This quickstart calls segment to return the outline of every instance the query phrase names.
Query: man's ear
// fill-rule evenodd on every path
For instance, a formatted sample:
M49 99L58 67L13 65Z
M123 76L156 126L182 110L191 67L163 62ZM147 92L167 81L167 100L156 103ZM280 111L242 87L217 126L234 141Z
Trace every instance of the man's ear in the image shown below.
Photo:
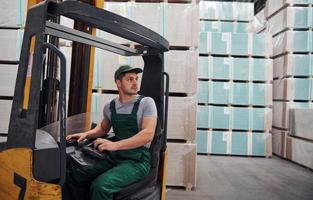
M115 79L115 82L118 88L121 87L121 80L117 79L116 81Z

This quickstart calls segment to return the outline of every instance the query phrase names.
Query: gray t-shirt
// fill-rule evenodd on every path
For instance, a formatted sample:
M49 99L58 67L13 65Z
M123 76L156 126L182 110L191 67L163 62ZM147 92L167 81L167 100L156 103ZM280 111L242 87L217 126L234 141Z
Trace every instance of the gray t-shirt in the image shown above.
M157 111L156 106L154 100L150 97L144 97L140 102L137 113L137 121L139 129L140 132L142 124L143 117L157 117ZM133 108L134 104L138 99L140 95L136 95L138 96L133 100L125 103L121 103L118 96L114 99L115 103L116 112L120 114L130 114ZM103 111L104 118L111 122L111 118L110 101L105 104Z

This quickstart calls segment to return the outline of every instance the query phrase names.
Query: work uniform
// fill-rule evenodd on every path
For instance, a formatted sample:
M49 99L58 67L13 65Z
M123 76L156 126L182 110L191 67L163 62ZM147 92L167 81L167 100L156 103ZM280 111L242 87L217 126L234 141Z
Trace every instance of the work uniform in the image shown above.
M86 198L82 191L90 186L90 192L89 197L93 200L109 200L113 199L113 194L133 183L143 179L150 171L150 156L149 149L144 146L133 149L108 152L107 155L107 159L96 164L91 168L84 171L80 169L76 169L68 175L67 185L71 188L72 193L75 197L75 199L84 199ZM143 96L139 96L134 104L134 105L130 114L121 114L116 112L116 108L114 100L111 101L110 106L111 117L110 122L116 137L119 140L130 138L139 132L138 121L137 116L138 108Z

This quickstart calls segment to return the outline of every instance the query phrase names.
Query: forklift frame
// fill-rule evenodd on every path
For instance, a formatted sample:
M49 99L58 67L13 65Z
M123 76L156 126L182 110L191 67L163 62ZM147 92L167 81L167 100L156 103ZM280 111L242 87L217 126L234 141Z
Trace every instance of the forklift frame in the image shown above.
M60 38L92 46L115 53L126 56L130 56L139 55L143 57L144 63L144 70L142 78L140 94L152 97L156 104L161 127L162 135L161 148L164 153L166 149L167 104L164 104L164 52L169 51L169 45L168 41L158 34L147 28L139 24L128 19L105 10L83 3L75 1L67 1L60 3L51 0L47 0L32 7L28 12L25 28L23 41L15 89L11 113L7 142L4 149L25 148L35 151L36 133L37 129L40 128L38 122L40 106L40 91L42 91L43 79L41 75L43 71L43 64L45 49L48 49L58 55L61 60L61 84L60 95L62 96L59 101L60 127L65 132L60 134L60 163L62 168L65 168L65 146L66 122L64 113L66 104L65 97L65 81L64 73L65 67L64 55L54 46L45 42L48 35L49 36ZM69 17L68 18L79 21L88 25L129 40L139 44L140 48L133 48L119 44L76 30L51 22L59 16ZM31 69L31 80L29 98L27 108L24 104L25 92L25 85L27 74ZM35 47L33 55L29 55L30 47L32 38L35 38ZM63 169L61 172L59 184L64 184L65 177ZM168 75L165 75L166 79L166 87L168 90ZM49 108L46 108L46 112L49 112ZM168 100L168 91L167 93L166 100ZM35 162L35 156L33 151L34 160Z

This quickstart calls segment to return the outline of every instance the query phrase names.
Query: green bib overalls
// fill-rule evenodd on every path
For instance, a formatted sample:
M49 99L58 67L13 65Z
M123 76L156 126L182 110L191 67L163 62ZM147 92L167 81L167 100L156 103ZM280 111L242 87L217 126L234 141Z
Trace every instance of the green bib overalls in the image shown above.
M140 147L129 150L124 150L112 152L108 152L108 159L100 162L96 164L91 168L85 171L78 169L76 169L67 176L67 185L70 189L75 199L85 199L85 195L82 191L90 186L90 194L88 199L95 200L109 200L113 199L113 194L133 183L143 179L150 171L150 155L149 150L145 147ZM137 121L137 113L140 101L144 96L140 96L134 104L131 114L120 114L116 113L115 104L114 100L110 103L111 117L111 123L115 134L118 140L130 138L139 132Z

